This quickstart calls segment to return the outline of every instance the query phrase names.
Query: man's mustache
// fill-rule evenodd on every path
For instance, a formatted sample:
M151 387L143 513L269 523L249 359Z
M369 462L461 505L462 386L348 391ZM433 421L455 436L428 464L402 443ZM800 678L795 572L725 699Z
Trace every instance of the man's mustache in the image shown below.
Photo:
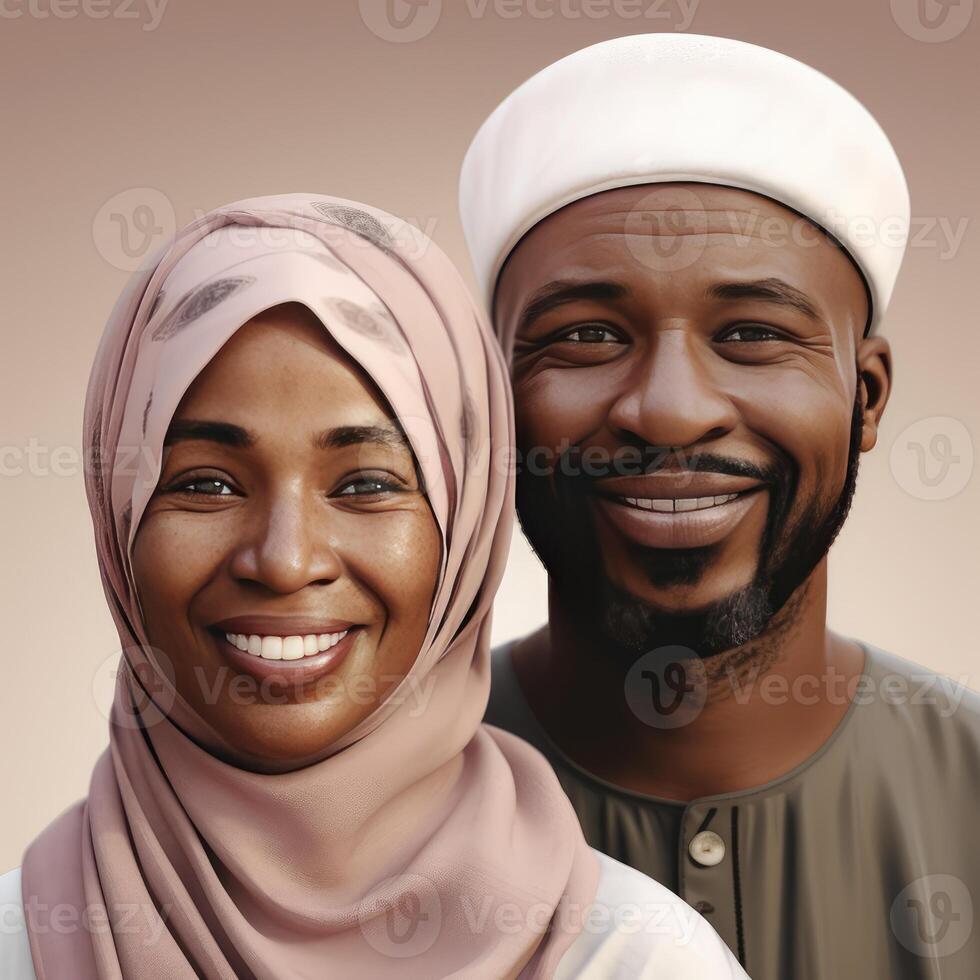
M608 452L601 451L598 447L573 444L559 455L553 471L555 481L583 481L590 484L615 476L643 476L660 471L683 474L712 473L753 479L761 483L773 483L785 478L791 467L784 461L763 463L707 452L692 454L679 450L665 450L661 447L631 447Z

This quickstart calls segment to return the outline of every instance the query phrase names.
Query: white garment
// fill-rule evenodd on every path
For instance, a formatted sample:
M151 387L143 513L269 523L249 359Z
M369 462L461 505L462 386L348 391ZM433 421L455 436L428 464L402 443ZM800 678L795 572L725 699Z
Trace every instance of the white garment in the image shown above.
M610 913L596 923L599 928L586 928L562 957L553 980L748 980L748 976L708 921L669 889L635 869L593 849L600 862L601 876L594 904L594 909Z
M0 977L4 980L36 980L26 927L21 890L21 869L16 868L0 876Z
M668 889L632 868L596 851L602 872L591 918L578 938L563 956L552 980L747 980L747 975L707 921ZM36 980L23 911L20 868L0 875L0 979L5 980Z

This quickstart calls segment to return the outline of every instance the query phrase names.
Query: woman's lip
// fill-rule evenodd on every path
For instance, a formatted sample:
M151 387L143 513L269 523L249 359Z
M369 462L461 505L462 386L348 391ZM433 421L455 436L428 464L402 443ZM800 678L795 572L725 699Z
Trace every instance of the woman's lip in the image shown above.
M609 497L601 496L596 497L600 510L621 533L642 546L653 548L678 549L701 547L716 544L729 534L755 504L757 498L762 496L758 489L743 493L730 502L699 510L664 512L641 509Z
M346 635L328 650L293 660L277 660L267 659L240 650L226 639L223 633L212 632L223 656L235 670L248 674L260 681L275 681L285 685L301 686L315 680L337 668L347 655L362 631L362 627L356 626L350 628Z
M225 633L268 636L313 635L339 632L357 625L347 621L334 620L312 617L292 617L261 615L248 615L229 618L210 624L209 628L215 632Z

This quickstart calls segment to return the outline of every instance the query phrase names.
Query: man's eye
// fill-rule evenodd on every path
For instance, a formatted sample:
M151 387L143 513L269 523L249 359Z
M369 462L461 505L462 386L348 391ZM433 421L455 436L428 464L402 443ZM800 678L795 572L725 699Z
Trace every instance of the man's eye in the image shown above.
M556 337L556 341L569 341L581 343L596 343L619 342L619 336L607 327L601 324L583 324L563 333Z
M753 324L742 324L729 330L719 338L719 342L755 342L782 339L780 334L765 326Z
M197 477L183 483L175 484L168 488L168 492L189 497L216 496L225 496L234 493L225 481L216 477ZM217 488L224 487L228 489L229 493L212 492ZM194 487L204 487L209 489L199 490Z

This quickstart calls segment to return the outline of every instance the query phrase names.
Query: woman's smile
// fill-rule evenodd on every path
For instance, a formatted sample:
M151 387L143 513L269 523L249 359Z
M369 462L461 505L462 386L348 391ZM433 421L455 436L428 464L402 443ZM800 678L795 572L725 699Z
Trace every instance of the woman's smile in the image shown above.
M224 619L211 624L209 629L219 636L223 634L230 643L246 653L272 660L295 660L330 649L351 629L359 625L351 621L310 617L276 617L267 616L243 616Z
M333 633L280 635L238 634L209 630L214 636L219 650L233 669L246 673L258 680L272 682L279 681L293 685L303 685L317 680L340 665L364 631L363 626L351 626Z

